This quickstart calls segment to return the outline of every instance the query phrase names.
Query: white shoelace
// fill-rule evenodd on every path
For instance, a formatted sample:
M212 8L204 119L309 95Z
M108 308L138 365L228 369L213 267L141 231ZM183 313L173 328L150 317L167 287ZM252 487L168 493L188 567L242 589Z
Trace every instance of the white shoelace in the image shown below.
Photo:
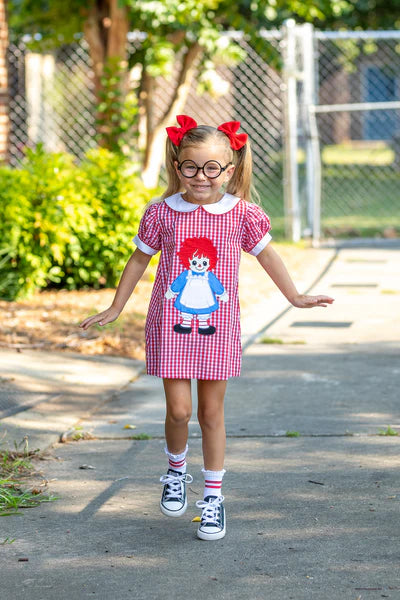
M189 474L176 475L170 474L160 476L160 481L163 485L167 485L165 492L165 499L182 498L182 483L190 483L193 481L193 477Z
M196 506L202 509L201 522L201 526L209 523L213 524L218 525L218 516L220 504L224 501L224 496L220 496L208 501L200 500L196 502Z

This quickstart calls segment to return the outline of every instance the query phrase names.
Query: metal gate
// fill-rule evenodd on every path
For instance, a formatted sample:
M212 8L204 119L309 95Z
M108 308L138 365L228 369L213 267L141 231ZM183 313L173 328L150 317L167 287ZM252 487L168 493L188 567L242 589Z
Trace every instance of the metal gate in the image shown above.
M288 237L296 241L304 235L311 235L316 244L322 235L345 236L380 232L390 237L400 232L400 31L324 32L314 30L310 24L298 25L289 20L284 28L285 135L285 196Z

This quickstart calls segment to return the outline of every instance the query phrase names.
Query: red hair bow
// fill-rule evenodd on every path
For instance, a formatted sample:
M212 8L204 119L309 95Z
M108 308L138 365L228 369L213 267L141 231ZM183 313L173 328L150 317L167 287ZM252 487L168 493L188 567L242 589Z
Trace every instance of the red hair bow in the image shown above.
M238 134L236 133L240 126L240 121L232 121L224 123L217 128L219 130L226 134L230 140L230 145L233 150L238 150L242 148L246 143L248 138L248 134L242 133Z
M166 127L167 135L174 145L179 146L181 142L184 135L190 130L197 127L197 122L192 118L186 115L180 115L176 117L180 127Z

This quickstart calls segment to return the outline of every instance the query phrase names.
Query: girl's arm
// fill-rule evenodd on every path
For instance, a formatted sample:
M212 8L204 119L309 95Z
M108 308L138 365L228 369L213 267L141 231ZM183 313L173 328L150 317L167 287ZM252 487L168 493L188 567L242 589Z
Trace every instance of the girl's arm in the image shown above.
M115 296L111 306L102 312L87 318L79 326L85 330L96 323L100 325L105 325L117 319L122 310L145 271L151 258L151 256L142 252L141 250L136 249L130 258L124 269L121 279L117 288Z
M315 296L300 294L297 290L281 258L275 251L269 243L257 256L258 261L274 282L283 294L293 306L300 308L311 308L317 306L321 306L325 307L329 304L333 303L334 299L328 296L321 295Z

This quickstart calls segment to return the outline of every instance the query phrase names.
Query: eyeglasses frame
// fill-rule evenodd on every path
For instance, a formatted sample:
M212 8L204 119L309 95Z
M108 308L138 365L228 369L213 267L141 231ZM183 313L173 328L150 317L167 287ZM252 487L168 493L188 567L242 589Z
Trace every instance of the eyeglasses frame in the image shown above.
M216 160L212 160L206 161L202 167L198 166L195 162L189 159L186 159L177 165L178 170L181 171L183 177L188 178L195 178L200 170L204 173L202 174L209 179L215 179L219 177L231 164L232 166L232 162L227 163L226 167L222 167L220 163ZM207 176L204 170L204 169L209 162L217 163L220 168L220 170L219 174L213 177ZM186 162L190 162L194 164L196 166L197 170L195 174L191 176L184 175L182 172L182 165Z

